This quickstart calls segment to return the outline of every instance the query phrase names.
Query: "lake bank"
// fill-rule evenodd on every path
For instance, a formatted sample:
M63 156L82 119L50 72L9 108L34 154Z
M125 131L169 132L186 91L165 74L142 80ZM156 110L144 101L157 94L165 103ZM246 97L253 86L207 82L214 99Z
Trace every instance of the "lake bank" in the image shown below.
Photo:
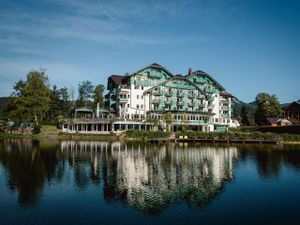
M263 144L267 143L274 144L300 144L300 135L267 133L255 132L234 132L220 133L214 132L208 133L193 131L178 132L174 133L159 131L147 131L129 130L125 132L117 134L113 133L107 134L81 134L77 133L75 134L63 133L55 131L47 132L49 131L43 131L39 134L28 134L6 133L0 133L0 139L22 138L39 139L61 140L94 141L129 141L134 140L138 141L167 142L188 142L211 143L222 143L226 144L233 143L243 144L254 143Z

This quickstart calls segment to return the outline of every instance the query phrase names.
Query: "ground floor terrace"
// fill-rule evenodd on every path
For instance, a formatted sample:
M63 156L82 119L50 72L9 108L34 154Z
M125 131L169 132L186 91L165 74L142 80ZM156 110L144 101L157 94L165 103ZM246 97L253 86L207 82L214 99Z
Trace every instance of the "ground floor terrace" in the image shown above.
M107 134L111 132L122 132L128 130L149 130L147 131L154 130L152 131L159 130L169 130L173 132L184 130L190 130L207 132L218 131L226 131L229 127L225 125L219 125L210 123L206 123L202 120L197 122L193 121L183 123L179 120L175 120L170 124L161 123L155 124L143 121L124 121L126 120L120 121L119 120L112 122L113 121L101 120L81 121L75 120L77 121L68 121L63 124L62 131L66 133L72 133L95 134Z

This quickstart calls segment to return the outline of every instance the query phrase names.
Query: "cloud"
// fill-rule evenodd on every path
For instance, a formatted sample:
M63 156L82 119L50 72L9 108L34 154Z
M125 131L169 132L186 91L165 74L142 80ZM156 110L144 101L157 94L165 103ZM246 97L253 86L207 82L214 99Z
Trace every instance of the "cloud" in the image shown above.
M24 43L28 42L27 38L35 38L36 42L41 42L45 39L83 40L106 45L124 45L128 44L157 45L170 44L185 41L189 41L193 38L180 37L180 35L171 38L165 38L163 33L161 36L157 33L148 33L144 35L136 29L132 23L135 18L139 22L148 22L157 18L176 15L179 11L177 7L169 2L164 2L159 4L155 2L152 3L125 1L103 2L99 1L71 1L67 0L59 1L54 0L46 4L58 5L62 8L56 12L48 12L36 10L32 11L23 10L23 7L16 6L2 12L0 16L0 30L3 35L0 36L2 41L7 40L6 50L9 45L10 39L15 36L22 38ZM23 47L21 41L16 46Z

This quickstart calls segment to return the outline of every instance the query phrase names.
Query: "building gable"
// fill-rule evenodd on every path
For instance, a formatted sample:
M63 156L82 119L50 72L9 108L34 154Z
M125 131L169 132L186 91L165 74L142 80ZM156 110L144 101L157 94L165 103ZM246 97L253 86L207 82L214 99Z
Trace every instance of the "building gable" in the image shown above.
M152 64L144 67L130 74L127 74L126 77L131 80L130 81L136 85L141 86L154 86L161 82L162 82L173 77L174 76L170 71L158 64L154 63Z
M200 70L199 70L185 77L195 84L208 85L212 85L220 91L224 91L225 90L224 87L211 76L208 74Z

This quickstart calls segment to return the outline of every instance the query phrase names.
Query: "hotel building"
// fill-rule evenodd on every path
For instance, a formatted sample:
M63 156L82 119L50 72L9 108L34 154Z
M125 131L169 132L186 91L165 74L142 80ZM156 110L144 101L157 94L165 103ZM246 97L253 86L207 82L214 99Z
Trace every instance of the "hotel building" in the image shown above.
M124 75L111 75L108 79L107 87L108 92L105 97L108 111L108 115L99 115L99 111L88 121L73 121L72 126L65 125L63 130L67 132L97 132L120 131L130 129L164 129L168 126L173 132L182 129L204 131L204 132L219 131L225 131L230 127L235 127L239 125L238 122L232 119L233 96L225 91L224 87L208 74L200 70L193 72L190 68L187 75L175 75L167 69L159 64L154 63L135 71Z

